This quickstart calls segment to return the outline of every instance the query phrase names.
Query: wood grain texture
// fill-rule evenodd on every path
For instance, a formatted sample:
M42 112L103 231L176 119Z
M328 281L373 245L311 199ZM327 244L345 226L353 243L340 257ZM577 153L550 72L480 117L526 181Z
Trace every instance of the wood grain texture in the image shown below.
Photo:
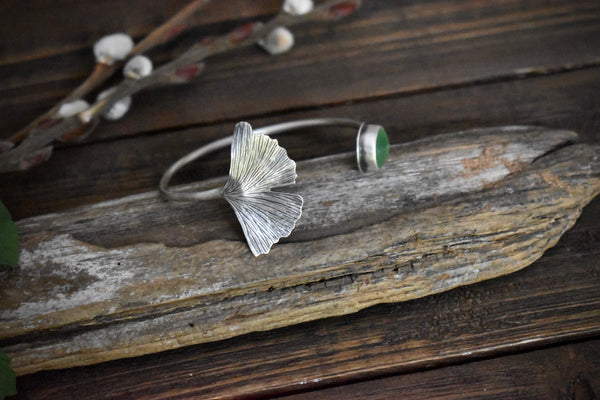
M115 123L106 123L92 136L91 141L178 128L192 124L213 124L224 120L247 119L271 113L333 105L349 101L361 101L402 93L406 94L481 81L574 68L583 65L597 65L600 43L599 4L593 0L570 2L556 0L525 2L506 1L490 3L475 0L394 2L380 0L366 2L357 15L334 26L311 25L295 29L297 47L284 57L271 58L258 49L250 49L231 55L209 60L206 72L196 84L148 92L136 98L128 118ZM1 72L10 86L0 93L0 114L13 116L0 122L0 132L14 131L51 106L91 68L92 58L85 51L70 59L61 53L40 61L6 65ZM207 25L194 38L225 31L247 20L232 20L225 27ZM49 69L53 78L38 78L35 72ZM158 62L170 57L177 49L156 56ZM261 11L267 15L273 11L273 3L269 2ZM75 68L87 63L86 68L75 77Z
M468 131L396 147L384 172L362 176L348 166L347 155L305 162L294 190L306 198L304 215L298 225L298 238L274 248L268 256L253 259L242 239L221 238L218 229L232 230L227 212L205 226L219 206L171 205L150 194L87 208L71 214L32 218L18 223L24 247L21 257L23 267L2 279L2 340L18 373L97 362L109 359L149 353L190 344L213 341L258 330L266 330L314 319L354 312L377 303L413 299L515 271L532 263L572 225L582 209L600 190L597 147L572 145L544 157L531 168L525 168L532 160L576 137L571 132L519 127ZM156 225L163 238L138 236L136 244L126 245L116 230L123 229L125 238L131 224L138 233ZM185 209L200 215L197 222L186 220ZM204 236L194 233L213 226L218 227ZM105 248L115 244L101 239L116 240L120 247ZM42 333L60 329L60 335Z
M92 366L36 373L19 379L21 398L33 399L42 398L67 399L73 398L238 399L271 398L278 394L310 390L388 375L415 372L528 349L600 335L600 254L598 246L586 247L598 234L597 225L576 224L558 243L531 266L513 274L412 301L374 306L358 313L242 336L219 342L193 346L138 358L117 360ZM600 199L596 197L591 208L584 209L582 219L595 222L600 215Z
M206 73L190 86L149 91L135 98L131 112L123 122L104 124L87 142L57 148L52 159L41 168L22 173L0 175L0 197L17 219L63 211L79 224L69 225L67 217L50 235L67 230L73 238L100 253L138 244L138 238L160 242L170 240L178 246L198 246L184 234L207 235L187 224L160 236L160 226L117 227L115 240L95 224L95 235L85 235L85 211L70 209L155 189L165 167L190 150L229 133L235 121L247 120L256 126L309 117L351 117L385 125L393 143L404 143L441 133L487 126L515 124L538 125L579 132L581 142L598 145L600 138L599 6L596 1L542 0L434 0L416 1L367 0L358 14L338 24L303 26L294 31L297 41L294 51L274 59L255 49L209 60ZM441 389L443 398L466 396L481 384L443 371L449 365L461 366L484 357L499 357L572 341L600 337L600 197L586 206L576 224L534 264L513 274L411 301L373 306L359 312L133 358L126 358L84 367L40 372L18 378L20 398L166 398L270 398L373 379L376 390L354 386L350 393L381 399L380 391L392 395L379 378L416 375L425 370L448 378L448 387ZM103 34L123 30L140 38L178 9L185 1L30 1L25 3L9 0L0 4L0 111L0 138L25 125L78 84L92 68L91 44ZM570 362L564 361L564 351L533 359L549 368L539 369L524 359L510 359L508 363L524 363L524 369L509 369L509 375L484 375L487 364L465 370L497 387L496 397L519 397L556 398L590 398L598 394L599 375L590 359L597 358L593 347L577 348ZM152 51L151 57L158 65L203 36L225 32L249 20L266 18L278 9L280 0L230 0L225 8L219 0L194 18L190 29L173 44ZM279 138L295 161L352 150L354 138L345 130L314 130ZM25 334L19 338L51 345L95 327L107 328L117 320L97 318L87 326L73 324L54 330ZM228 156L225 151L181 172L180 184L227 174ZM218 225L214 232L222 240L242 245L242 235L226 205L213 207L214 219L232 217L230 226ZM424 398L436 396L435 378L427 374L425 386L413 381L397 391ZM184 330L197 333L199 320L190 307L194 319L180 320ZM183 207L172 211L176 221L196 215ZM61 290L68 291L68 282L57 275L48 280ZM556 383L545 393L546 383L536 370ZM131 311L146 305L130 302L121 305ZM577 371L583 379L565 389ZM298 235L283 246L292 246L302 240ZM124 313L118 323L134 322ZM137 213L145 222L162 222ZM241 99L255 93L250 102ZM117 224L105 218L113 230Z
M560 399L591 400L599 397L600 389L596 377L600 375L600 342L596 340L587 342L572 344L525 353L480 361L433 370L398 376L289 396L276 397L283 400L319 399L323 400L355 398L373 400L412 399L523 399Z
M454 89L405 97L397 97L292 113L283 116L260 118L249 121L256 127L293 119L338 116L351 116L386 125L392 143L401 143L449 131L504 124L534 124L577 131L583 142L599 142L600 138L600 69L593 68L562 74ZM45 166L21 173L1 175L0 197L16 218L68 210L73 207L155 189L162 174L170 164L194 148L232 133L233 123L222 123L212 126L186 129L160 134L58 149ZM352 150L356 138L349 131L341 129L319 129L281 136L279 140L294 160L299 160ZM183 170L178 182L190 182L228 174L229 154L223 151Z

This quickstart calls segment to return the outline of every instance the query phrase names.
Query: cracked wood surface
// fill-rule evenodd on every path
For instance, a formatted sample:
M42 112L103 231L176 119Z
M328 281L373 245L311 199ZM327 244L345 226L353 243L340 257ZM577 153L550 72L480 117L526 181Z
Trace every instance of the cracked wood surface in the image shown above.
M298 185L288 188L306 197L306 208L295 232L286 242L275 246L268 256L253 258L230 211L216 200L213 204L170 204L151 193L94 205L70 212L30 218L18 222L23 243L22 268L4 274L0 300L2 326L0 343L11 356L18 373L86 364L160 351L352 312L383 302L405 301L513 272L532 263L574 223L582 208L600 191L598 146L564 145L576 139L575 133L531 127L506 127L466 131L394 146L385 170L361 176L356 170L348 153L299 163ZM214 229L205 234L192 234L203 230L207 220ZM219 180L203 184L214 187Z
M437 134L480 127L512 124L537 125L576 131L583 143L597 144L600 139L600 23L600 4L595 0L450 0L367 0L356 15L330 27L308 25L294 31L297 43L292 52L272 59L256 49L209 60L205 73L190 86L149 91L134 99L132 110L124 120L104 124L83 143L61 145L44 167L0 176L0 198L16 219L64 211L51 236L66 229L68 239L102 252L135 245L143 234L147 243L171 240L175 247L199 246L206 236L193 209L169 210L175 221L193 221L176 229L168 218L147 217L139 211L121 228L112 219L104 218L86 236L85 210L72 208L115 199L114 206L125 196L154 190L163 171L175 160L195 148L230 133L234 123L245 119L256 127L301 118L342 116L384 124L394 143L403 143ZM598 196L584 209L576 224L534 264L515 273L414 300L374 306L358 312L133 358L124 358L82 367L43 371L18 377L19 399L169 398L271 399L295 393L295 398L344 397L421 399L439 394L446 398L499 396L525 398L596 398L600 392L597 357L600 333L600 201ZM0 108L2 137L8 136L54 104L82 80L93 66L90 44L106 33L124 31L139 39L184 5L188 0L28 1L6 0L0 6ZM230 0L227 7L216 1L193 19L190 29L174 45L159 48L149 56L158 65L204 36L222 33L256 18L264 19L278 10L281 0ZM354 139L347 131L327 129L282 136L279 141L296 161L352 150ZM224 150L181 172L177 183L200 181L228 173L228 154ZM243 240L233 212L215 203L212 207L214 233L221 240L235 242ZM19 335L28 341L74 337L86 327L75 323L56 329ZM68 282L55 275L50 282L68 293ZM560 186L571 181L545 173L543 178ZM108 328L113 318L87 321L94 326ZM292 245L311 232L309 228L290 239ZM117 232L114 240L106 235L109 228ZM199 326L187 320L189 332ZM330 236L342 228L333 224ZM131 310L144 304L124 304ZM79 224L69 225L67 215Z

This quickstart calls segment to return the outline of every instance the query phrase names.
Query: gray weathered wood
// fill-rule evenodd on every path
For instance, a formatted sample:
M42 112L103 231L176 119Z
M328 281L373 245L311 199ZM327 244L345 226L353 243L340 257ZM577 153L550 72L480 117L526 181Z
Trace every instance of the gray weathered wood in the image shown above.
M10 355L19 374L45 369L87 364L123 357L134 356L355 311L377 303L412 299L513 272L532 263L574 223L581 210L600 190L599 146L572 145L544 155L577 138L572 132L526 127L506 127L470 131L394 146L385 170L361 176L352 165L352 155L346 154L300 163L298 184L285 190L301 193L307 204L294 234L284 243L274 246L269 256L252 257L233 214L222 201L193 204L169 204L153 192L94 205L69 212L32 218L18 222L22 241L21 268L2 273L0 287L0 344ZM210 187L223 183L223 178L191 187Z

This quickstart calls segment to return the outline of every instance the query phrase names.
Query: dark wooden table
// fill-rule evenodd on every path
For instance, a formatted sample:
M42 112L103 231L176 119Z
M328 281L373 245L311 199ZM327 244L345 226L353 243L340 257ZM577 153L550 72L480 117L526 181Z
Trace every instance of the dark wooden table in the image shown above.
M365 0L362 8L349 19L331 24L312 23L295 28L296 46L290 53L273 58L253 47L209 59L205 73L191 85L156 89L135 97L132 111L121 121L104 124L82 143L61 145L48 162L32 170L0 175L0 197L16 219L65 210L81 205L154 189L165 167L192 148L229 133L234 122L246 120L258 125L305 117L342 116L384 123L394 144L431 135L482 126L528 124L578 131L582 142L600 143L600 4L597 0L399 1ZM273 398L366 399L481 398L592 399L600 397L600 202L597 198L585 208L577 223L558 243L531 266L511 275L405 303L381 305L353 314L156 354L66 370L49 371L18 377L19 398ZM186 0L72 1L8 1L0 4L0 125L5 138L65 96L92 69L91 43L108 32L125 31L139 39L185 4ZM176 41L151 54L159 63L206 35L226 32L246 21L266 18L278 10L279 0L215 2L194 17L192 28ZM335 135L331 137L290 137L285 140L288 151L297 161L352 149L353 138ZM227 173L228 155L222 154L181 175L183 182Z

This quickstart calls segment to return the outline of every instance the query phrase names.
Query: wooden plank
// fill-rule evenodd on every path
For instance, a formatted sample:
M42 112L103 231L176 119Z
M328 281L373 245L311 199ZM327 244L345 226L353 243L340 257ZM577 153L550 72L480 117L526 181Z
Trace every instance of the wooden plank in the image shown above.
M596 399L600 391L600 341L594 340L586 342L571 344L525 353L474 362L443 368L386 378L289 396L277 397L286 400L319 399L323 400L357 398L364 400L415 399L481 399L485 398L528 399L548 399L552 398L575 399Z
M248 114L246 108L228 109L211 120L201 120L188 130L168 122L140 130L132 125L149 110L191 116L206 74L180 104L177 89L159 92L136 99L129 128L113 134L107 124L106 139L117 138L119 134L138 135L135 139L108 141L60 149L53 160L36 171L0 176L0 196L18 218L52 212L154 188L164 167L191 148L229 133L234 121L248 118L257 125L303 117L343 115L384 123L397 143L452 130L511 123L536 124L578 131L584 141L599 143L598 112L600 104L597 62L585 56L598 52L597 13L592 7L587 16L574 9L591 2L544 1L448 2L436 1L369 2L366 9L377 18L351 20L345 26L302 28L294 52L272 61L254 50L210 61L208 72L227 83L218 96L229 97L238 88L226 79L250 60L291 86L275 65L290 58L301 63L319 52L327 64L313 63L326 74L337 73L369 83L363 75L379 71L393 90L384 96L372 95L368 87L357 85L356 94L328 103L285 99L263 113ZM39 373L19 379L20 390L24 398L170 398L179 397L222 398L259 397L308 390L402 372L409 372L598 335L600 233L600 198L585 207L581 218L541 260L516 274L405 303L376 306L359 313L157 354L73 369ZM0 57L13 56L13 65L0 65L3 115L12 116L0 123L20 126L76 84L90 67L89 44L94 30L102 31L105 24L125 25L117 18L106 18L107 12L99 10L99 21L88 25L89 14L59 29L76 32L53 41L54 30L48 30L44 38L13 34L11 13L0 13L10 34L0 35ZM419 63L395 63L394 67L364 66L349 57L345 71L327 61L339 56L352 56L352 49L336 47L361 35L369 40L373 51L382 61L402 52L399 42L411 46L409 60L423 52L423 75L407 74L413 81L404 81L404 73ZM281 139L296 160L350 149L353 142L346 133L315 132ZM480 17L498 27L494 16L514 16L519 26L508 27L507 39L526 42L522 45L499 44L503 37L467 30L463 40L446 27L460 20L464 28ZM161 18L163 8L181 4L178 0L169 3L155 2L143 12L130 12L126 25L142 32ZM193 181L226 173L228 160L225 152L183 173L183 181ZM200 19L185 40L216 31L227 30L247 18L226 12L212 22ZM487 59L489 74L470 81L471 58L459 50L464 47ZM455 81L440 81L437 73L446 74L444 64L454 54L463 55L464 65L447 67L464 71ZM387 7L396 13L396 31L407 32L406 40L387 40L395 35L388 25L378 28L383 8ZM529 45L529 56L512 69L495 68L498 62L503 68ZM429 59L425 53L438 48L430 40L444 41L446 33L448 49ZM55 2L57 8L64 7L55 18L77 14L71 2ZM35 0L22 16L34 22L40 10ZM113 8L113 1L84 2L81 7ZM297 86L317 73L301 71L293 75ZM263 2L244 11L250 16L262 13ZM11 43L21 42L24 51L8 53ZM156 54L158 60L178 50L170 47ZM542 20L555 31L532 40L545 29ZM160 108L140 109L147 98ZM347 82L317 82L334 88ZM294 90L289 96L309 96L313 94ZM137 9L144 3L134 0L127 3ZM43 22L31 30L44 33ZM468 393L471 382L465 382L461 392ZM476 47L479 43L494 50L487 52ZM304 48L305 54L296 58L295 51ZM423 47L411 42L411 34ZM267 0L269 8L279 2ZM369 33L377 28L382 36ZM267 86L266 93L278 92Z
M251 49L209 61L206 73L197 83L184 87L170 88L149 92L135 99L131 114L122 121L104 124L92 137L97 140L198 124L213 124L220 121L250 118L266 113L285 112L294 109L319 107L346 102L431 90L441 87L467 85L471 83L572 68L584 65L597 65L597 55L600 50L599 4L595 1L510 1L489 3L473 0L458 0L450 2L440 0L425 2L367 2L357 15L331 28L318 24L297 28L297 47L290 53L274 59L265 55L258 49ZM62 84L57 76L45 84L34 78L24 79L25 85L0 92L0 113L14 117L0 121L1 132L14 131L57 101L77 79L64 77ZM19 80L23 69L35 76L41 70L69 68L62 64L57 68L55 59L41 65L20 67L4 71L3 75Z
M512 272L529 265L571 227L583 206L600 191L598 148L580 145L567 147L542 159L531 168L521 169L542 154L574 138L571 132L515 127L473 131L424 140L397 147L385 172L365 177L348 167L347 155L305 162L294 190L306 196L304 214L290 242L275 247L267 257L253 259L221 205L211 203L177 206L162 202L153 194L98 205L68 214L34 218L18 223L24 249L21 255L22 267L5 277L2 298L2 342L19 373L90 363L168 349L355 311L382 302L413 299ZM158 225L157 236L137 236L134 244L124 245L133 231L142 232ZM48 335L43 331L59 329L61 333ZM511 172L512 178L499 181Z
M576 130L584 142L600 142L600 120L595 110L600 109L600 67L585 70L534 78L454 89L403 97L399 97L286 114L282 116L252 119L251 123L256 126L302 118L337 116L361 118L385 125L393 143L402 143L435 134L481 126L512 124L531 124ZM167 133L56 150L52 159L42 167L21 173L1 174L0 197L16 219L30 216L67 210L73 207L155 189L162 174L171 163L194 148L232 133L232 122L212 126L195 128ZM353 149L355 137L344 130L326 129L303 132L297 135L282 135L279 140L295 161ZM196 181L227 174L230 154L224 151L197 163L182 172L180 182Z
M599 238L597 225L583 227L577 223L557 245L531 266L511 275L408 302L376 306L355 314L321 320L267 332L256 333L219 342L193 346L154 355L65 370L43 372L18 378L19 389L24 398L44 398L65 399L74 398L201 398L205 399L264 398L277 394L309 390L387 375L420 371L450 364L521 351L551 344L600 334L600 254L598 246L585 247L592 237ZM582 219L596 222L600 216L600 199L596 198L590 207L584 209Z

